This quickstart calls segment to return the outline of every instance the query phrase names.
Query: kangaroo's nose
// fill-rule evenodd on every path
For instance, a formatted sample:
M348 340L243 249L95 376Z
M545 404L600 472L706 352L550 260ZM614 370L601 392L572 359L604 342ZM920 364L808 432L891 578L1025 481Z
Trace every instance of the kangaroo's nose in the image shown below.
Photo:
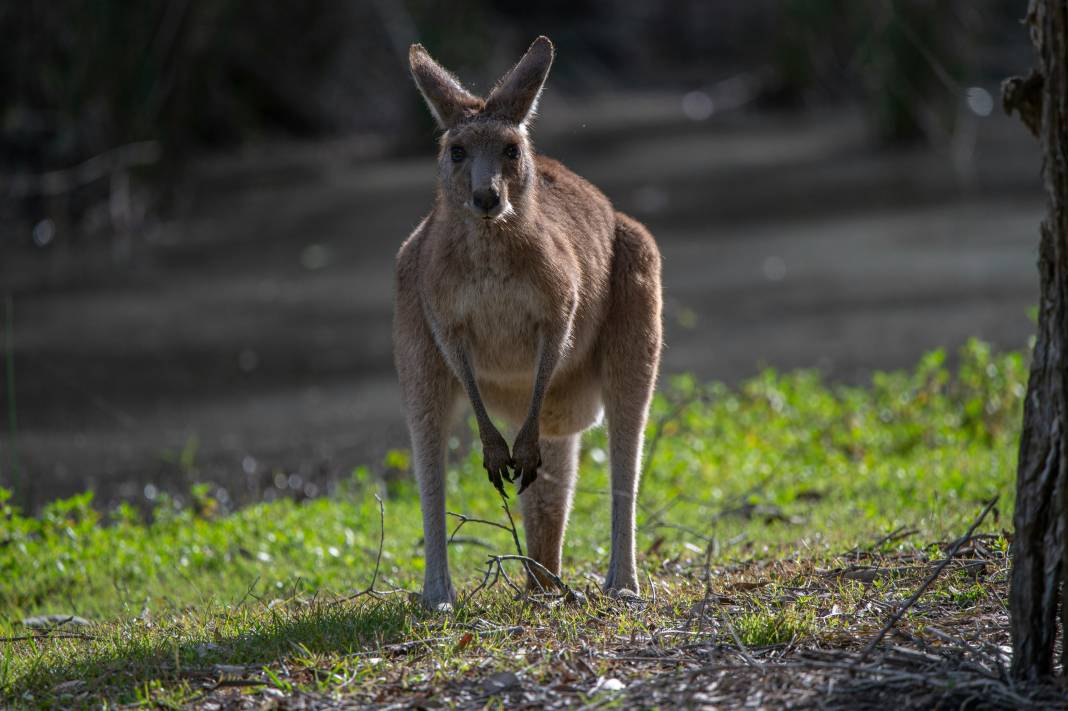
M474 205L487 213L500 204L500 197L498 192L492 188L486 188L480 189L474 191L472 196Z

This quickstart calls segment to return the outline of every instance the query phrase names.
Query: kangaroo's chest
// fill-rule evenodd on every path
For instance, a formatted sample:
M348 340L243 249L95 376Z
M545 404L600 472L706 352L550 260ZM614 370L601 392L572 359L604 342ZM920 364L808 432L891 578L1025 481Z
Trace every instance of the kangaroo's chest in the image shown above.
M449 276L435 287L434 307L444 338L460 338L478 375L495 379L509 379L513 377L525 377L532 372L537 351L540 324L544 324L551 311L552 295L540 288L530 269L486 254L483 259L464 259L463 268L450 271Z
M524 374L532 369L538 342L539 324L543 322L548 310L546 306L547 296L539 291L531 281L520 274L504 274L487 271L473 273L459 283L456 293L453 318L464 340L476 369L486 375L511 373Z

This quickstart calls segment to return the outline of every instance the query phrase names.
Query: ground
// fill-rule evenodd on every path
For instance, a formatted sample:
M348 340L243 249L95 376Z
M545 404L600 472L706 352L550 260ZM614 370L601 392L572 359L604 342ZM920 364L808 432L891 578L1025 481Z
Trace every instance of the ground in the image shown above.
M0 699L15 707L138 706L178 708L517 707L991 708L1066 707L1063 695L1051 689L1014 685L1004 672L1010 662L1005 607L1015 455L1026 374L1025 357L972 341L948 367L945 353L931 352L912 371L877 374L864 386L826 386L815 372L764 373L735 388L676 377L657 398L650 425L638 531L642 597L608 598L597 591L608 555L604 431L588 434L560 588L525 594L522 571L511 529L523 530L486 481L478 452L453 443L447 497L451 511L504 526L468 521L456 530L449 554L461 598L452 614L427 614L416 600L422 565L418 508L405 451L391 452L384 477L360 468L330 499L261 503L223 515L208 486L192 490L184 507L163 496L149 520L128 504L101 516L88 495L56 503L30 518L3 503L0 528Z
M406 446L391 358L390 330L392 263L397 247L430 207L433 189L435 137L429 133L404 156L383 153L376 138L274 145L193 160L163 220L127 246L102 238L74 240L62 228L46 250L0 240L0 280L14 295L18 429L4 453L3 482L13 480L8 454L16 447L21 463L20 501L33 507L92 488L100 505L139 499L147 508L161 489L183 497L195 481L213 482L222 508L285 495L318 496L344 482L355 465L377 464L388 450ZM600 185L618 206L647 223L663 249L666 329L665 372L738 383L766 366L817 368L835 382L865 382L874 369L909 367L925 350L957 347L975 335L1004 348L1022 349L1033 328L1026 315L1037 299L1036 244L1043 203L1037 146L1018 122L999 116L962 116L959 137L949 147L873 148L861 115L844 108L803 113L734 112L695 123L683 114L680 94L606 96L574 105L548 97L532 133L539 147Z

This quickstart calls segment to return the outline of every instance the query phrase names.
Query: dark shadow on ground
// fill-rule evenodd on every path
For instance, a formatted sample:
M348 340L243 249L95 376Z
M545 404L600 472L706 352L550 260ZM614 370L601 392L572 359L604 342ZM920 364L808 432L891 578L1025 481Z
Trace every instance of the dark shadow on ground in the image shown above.
M41 706L72 707L98 707L104 703L135 703L145 684L159 681L165 686L186 683L199 697L216 687L225 688L269 687L270 679L262 673L262 668L294 654L357 654L374 649L378 655L403 654L419 646L417 642L407 646L405 637L411 620L426 616L417 603L409 602L403 594L384 599L335 604L316 602L303 606L278 608L274 618L265 618L259 628L238 634L191 640L179 628L154 634L149 630L136 627L116 645L119 649L94 655L89 660L45 666L14 682L10 697ZM221 619L230 614L239 617L243 610L219 610L216 615Z

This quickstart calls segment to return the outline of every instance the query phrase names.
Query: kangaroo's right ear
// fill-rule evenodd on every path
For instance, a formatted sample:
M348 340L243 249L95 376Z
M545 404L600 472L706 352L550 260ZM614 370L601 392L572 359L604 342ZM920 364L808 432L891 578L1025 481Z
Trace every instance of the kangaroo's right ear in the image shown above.
M430 110L441 129L448 130L464 117L481 109L484 105L484 101L468 92L455 77L433 60L421 44L412 44L409 55L411 73Z

